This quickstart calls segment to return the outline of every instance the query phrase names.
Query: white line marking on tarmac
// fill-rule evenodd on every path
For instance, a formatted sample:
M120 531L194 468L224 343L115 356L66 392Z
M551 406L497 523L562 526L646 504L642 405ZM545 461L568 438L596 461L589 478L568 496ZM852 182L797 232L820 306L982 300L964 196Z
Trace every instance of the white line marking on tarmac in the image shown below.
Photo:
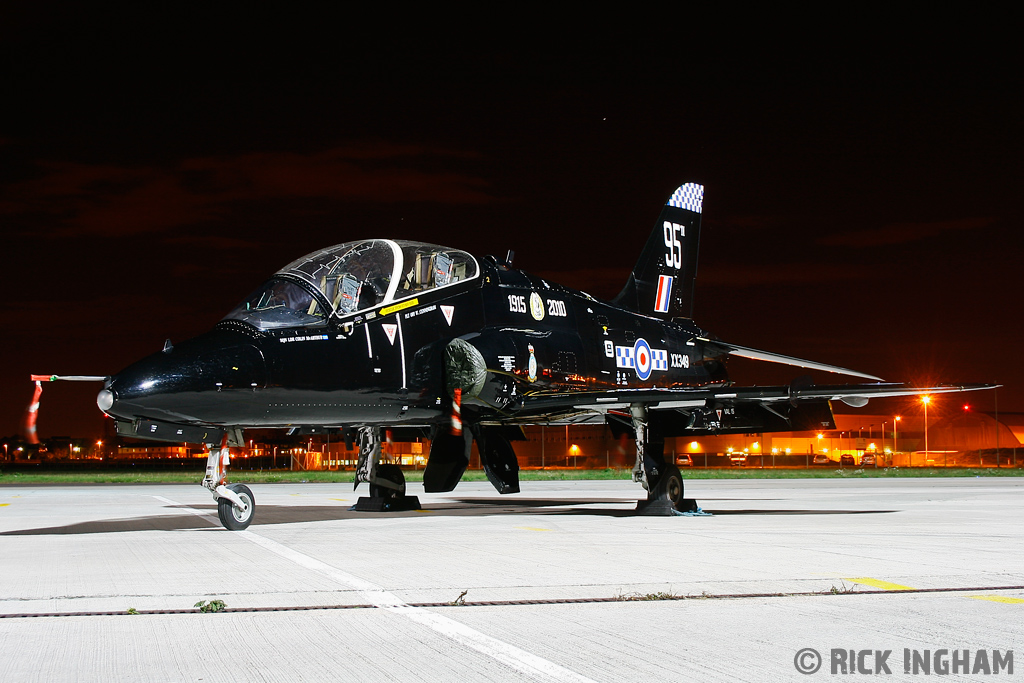
M580 683L595 683L593 680L505 642L487 635L457 621L422 608L409 605L380 586L338 569L312 557L250 531L233 532L232 537L242 538L301 566L319 573L360 592L364 600L377 607L405 617L461 644L505 664L518 672L544 680L569 681ZM197 516L216 526L220 526L220 520L205 513L162 496L153 496L154 498Z

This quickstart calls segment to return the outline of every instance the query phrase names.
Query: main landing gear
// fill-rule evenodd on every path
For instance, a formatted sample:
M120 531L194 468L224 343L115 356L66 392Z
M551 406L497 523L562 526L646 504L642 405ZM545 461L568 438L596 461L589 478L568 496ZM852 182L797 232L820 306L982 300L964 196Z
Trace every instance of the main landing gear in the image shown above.
M632 472L633 480L640 483L648 492L647 500L638 501L636 511L642 515L672 515L678 512L692 512L698 509L695 500L684 498L684 484L679 468L674 464L665 462L664 453L664 438L649 428L646 406L634 404L631 408L633 425L636 433L637 458Z
M255 498L251 490L243 484L227 484L226 471L230 458L226 434L219 448L210 448L205 476L202 485L211 491L218 505L218 516L224 527L229 530L245 530L254 519L255 507Z
M356 511L371 512L398 511L419 509L420 505L417 496L407 496L404 475L399 465L380 463L380 427L363 426L358 429L359 457L355 478L354 488L358 487L360 482L368 482L370 497L360 497L352 509Z

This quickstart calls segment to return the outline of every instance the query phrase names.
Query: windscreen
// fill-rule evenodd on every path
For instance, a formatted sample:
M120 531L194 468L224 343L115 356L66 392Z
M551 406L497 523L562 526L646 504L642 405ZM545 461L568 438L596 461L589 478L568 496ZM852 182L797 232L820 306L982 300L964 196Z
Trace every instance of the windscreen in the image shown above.
M308 290L296 283L277 279L273 279L256 290L224 318L244 321L262 330L290 327L298 327L324 323L326 314L320 304Z

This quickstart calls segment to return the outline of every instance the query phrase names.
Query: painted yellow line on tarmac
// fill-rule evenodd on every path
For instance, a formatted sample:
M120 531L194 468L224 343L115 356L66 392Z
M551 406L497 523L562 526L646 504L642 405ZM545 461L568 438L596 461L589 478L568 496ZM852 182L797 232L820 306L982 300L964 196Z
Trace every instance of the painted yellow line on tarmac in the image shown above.
M971 599L982 600L1000 603L1015 604L1024 604L1024 599L994 595L979 595L977 596L969 596Z
M897 591L916 590L914 588L881 580L868 577L860 577L856 578L844 578L843 580L884 590L891 591ZM977 595L973 596L965 596L972 599L989 601L993 602L1009 604L1024 604L1024 599L1018 598L995 595Z
M552 529L546 528L531 527L523 526L517 526L516 529L535 531L552 531Z
M342 502L351 502L347 499L331 498L330 499L330 500Z
M915 588L868 577L860 577L856 578L844 578L843 580L884 590L890 591L916 590Z
M1 507L9 506L11 504L7 503L2 503L0 506Z

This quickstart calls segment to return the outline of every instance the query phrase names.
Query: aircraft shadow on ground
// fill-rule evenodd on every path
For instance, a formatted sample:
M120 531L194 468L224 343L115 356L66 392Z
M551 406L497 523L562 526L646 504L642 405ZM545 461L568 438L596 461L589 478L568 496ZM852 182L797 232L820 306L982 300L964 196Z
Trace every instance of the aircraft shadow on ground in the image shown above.
M355 512L345 505L317 506L291 506L259 505L253 529L265 525L318 522L379 517L482 516L505 515L555 515L629 517L636 516L635 509L584 507L612 503L621 505L630 503L621 499L567 499L555 500L496 498L466 498L450 503L429 505L422 509L396 512ZM148 531L165 531L214 529L210 522L191 513L91 521L61 526L3 531L0 536L70 535ZM744 509L740 510L706 510L714 515L836 515L892 513L897 510ZM213 504L190 507L216 517L217 511ZM173 509L186 506L165 506Z

